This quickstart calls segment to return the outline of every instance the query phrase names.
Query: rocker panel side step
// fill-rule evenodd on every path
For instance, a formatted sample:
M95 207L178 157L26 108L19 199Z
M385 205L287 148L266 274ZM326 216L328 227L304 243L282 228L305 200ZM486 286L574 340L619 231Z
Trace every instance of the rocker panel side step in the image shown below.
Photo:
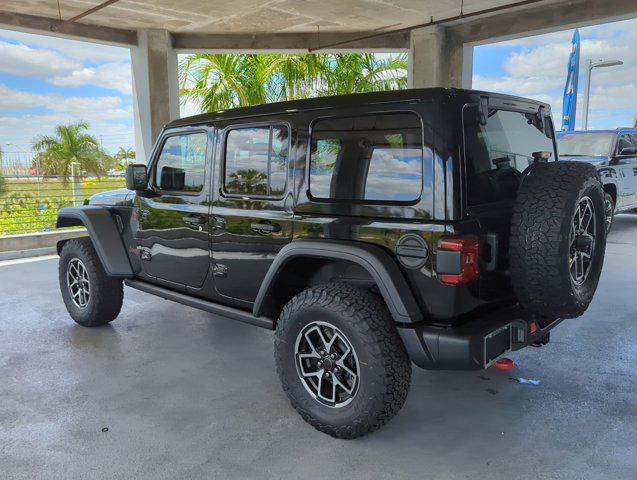
M274 330L274 319L267 317L255 317L251 313L235 308L219 304L178 292L143 281L137 280L126 279L125 284L130 287L138 290L158 296L162 298L195 308L224 316L239 321L271 330Z

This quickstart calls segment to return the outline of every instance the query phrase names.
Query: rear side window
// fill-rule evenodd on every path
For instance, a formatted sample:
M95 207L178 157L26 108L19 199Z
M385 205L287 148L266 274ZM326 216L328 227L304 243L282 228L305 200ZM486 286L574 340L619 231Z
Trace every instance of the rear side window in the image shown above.
M205 174L207 136L206 132L199 132L170 136L165 140L155 168L155 183L160 189L170 191L181 191L191 193L198 193L203 189Z
M312 126L309 187L311 196L319 199L393 203L416 202L422 193L423 171L422 127L418 115L407 113L377 115L318 120Z
M256 126L238 128L229 130L226 137L224 180L224 192L230 194L257 197L279 197L283 196L286 186L289 146L289 134L287 126Z
M490 110L486 125L481 125L477 120L477 107L467 105L464 110L466 171L467 183L467 205L477 205L512 199L516 196L522 173L533 161L533 152L548 151L552 155L550 161L556 160L551 132L544 133L537 115L503 110Z

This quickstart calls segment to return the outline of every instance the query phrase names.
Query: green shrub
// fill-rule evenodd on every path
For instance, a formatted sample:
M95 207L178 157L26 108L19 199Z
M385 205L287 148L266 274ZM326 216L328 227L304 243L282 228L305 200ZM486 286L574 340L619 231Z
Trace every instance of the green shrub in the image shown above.
M30 178L13 181L5 183L5 192L0 194L0 236L52 230L56 228L57 211L62 207L72 205L73 200L70 182L66 184L60 179L42 179L38 181ZM114 189L124 186L125 182L123 178L84 179L80 186L82 199L86 199L96 193Z

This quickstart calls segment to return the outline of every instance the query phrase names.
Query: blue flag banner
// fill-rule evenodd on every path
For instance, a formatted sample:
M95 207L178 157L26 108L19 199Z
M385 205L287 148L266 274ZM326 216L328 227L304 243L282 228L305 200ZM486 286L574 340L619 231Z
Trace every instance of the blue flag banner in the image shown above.
M573 36L571 46L571 52L568 59L568 64L567 75L563 98L562 131L573 131L575 126L576 108L578 86L579 70L580 42L579 31L576 29Z

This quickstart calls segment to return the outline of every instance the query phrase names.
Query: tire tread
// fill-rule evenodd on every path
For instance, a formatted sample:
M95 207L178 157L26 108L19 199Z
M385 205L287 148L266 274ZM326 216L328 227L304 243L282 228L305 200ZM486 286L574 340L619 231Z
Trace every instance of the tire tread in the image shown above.
M395 325L384 302L370 292L357 288L346 283L336 282L313 287L302 292L290 300L281 313L275 334L275 353L278 373L281 379L283 388L294 407L304 420L320 431L340 439L353 439L375 431L391 419L402 407L409 391L411 376L411 363ZM342 317L346 317L360 334L370 355L375 357L384 367L373 372L375 384L379 386L376 390L372 404L375 408L360 412L348 426L339 426L322 423L315 419L304 404L307 400L295 398L292 392L290 382L298 379L288 379L281 368L286 354L284 334L297 313L310 305L318 305L337 313Z
M86 327L93 327L107 324L117 317L123 304L123 283L121 279L108 276L105 271L92 243L89 237L68 240L60 253L59 278L62 295L68 311L72 318L79 324ZM73 255L81 258L86 267L89 271L89 275L93 274L91 289L92 301L90 311L82 312L74 305L66 290L66 261L67 255Z
M514 290L519 301L524 307L540 315L548 317L575 317L584 313L592 298L592 294L583 296L574 294L568 270L563 267L568 254L568 242L564 241L565 229L569 229L573 213L573 206L583 191L588 188L603 200L603 194L597 171L593 166L578 162L552 162L531 166L522 181L514 208L511 223L509 256L510 272ZM602 256L605 243L605 233L600 236ZM596 276L592 290L596 288L599 272L595 272Z

